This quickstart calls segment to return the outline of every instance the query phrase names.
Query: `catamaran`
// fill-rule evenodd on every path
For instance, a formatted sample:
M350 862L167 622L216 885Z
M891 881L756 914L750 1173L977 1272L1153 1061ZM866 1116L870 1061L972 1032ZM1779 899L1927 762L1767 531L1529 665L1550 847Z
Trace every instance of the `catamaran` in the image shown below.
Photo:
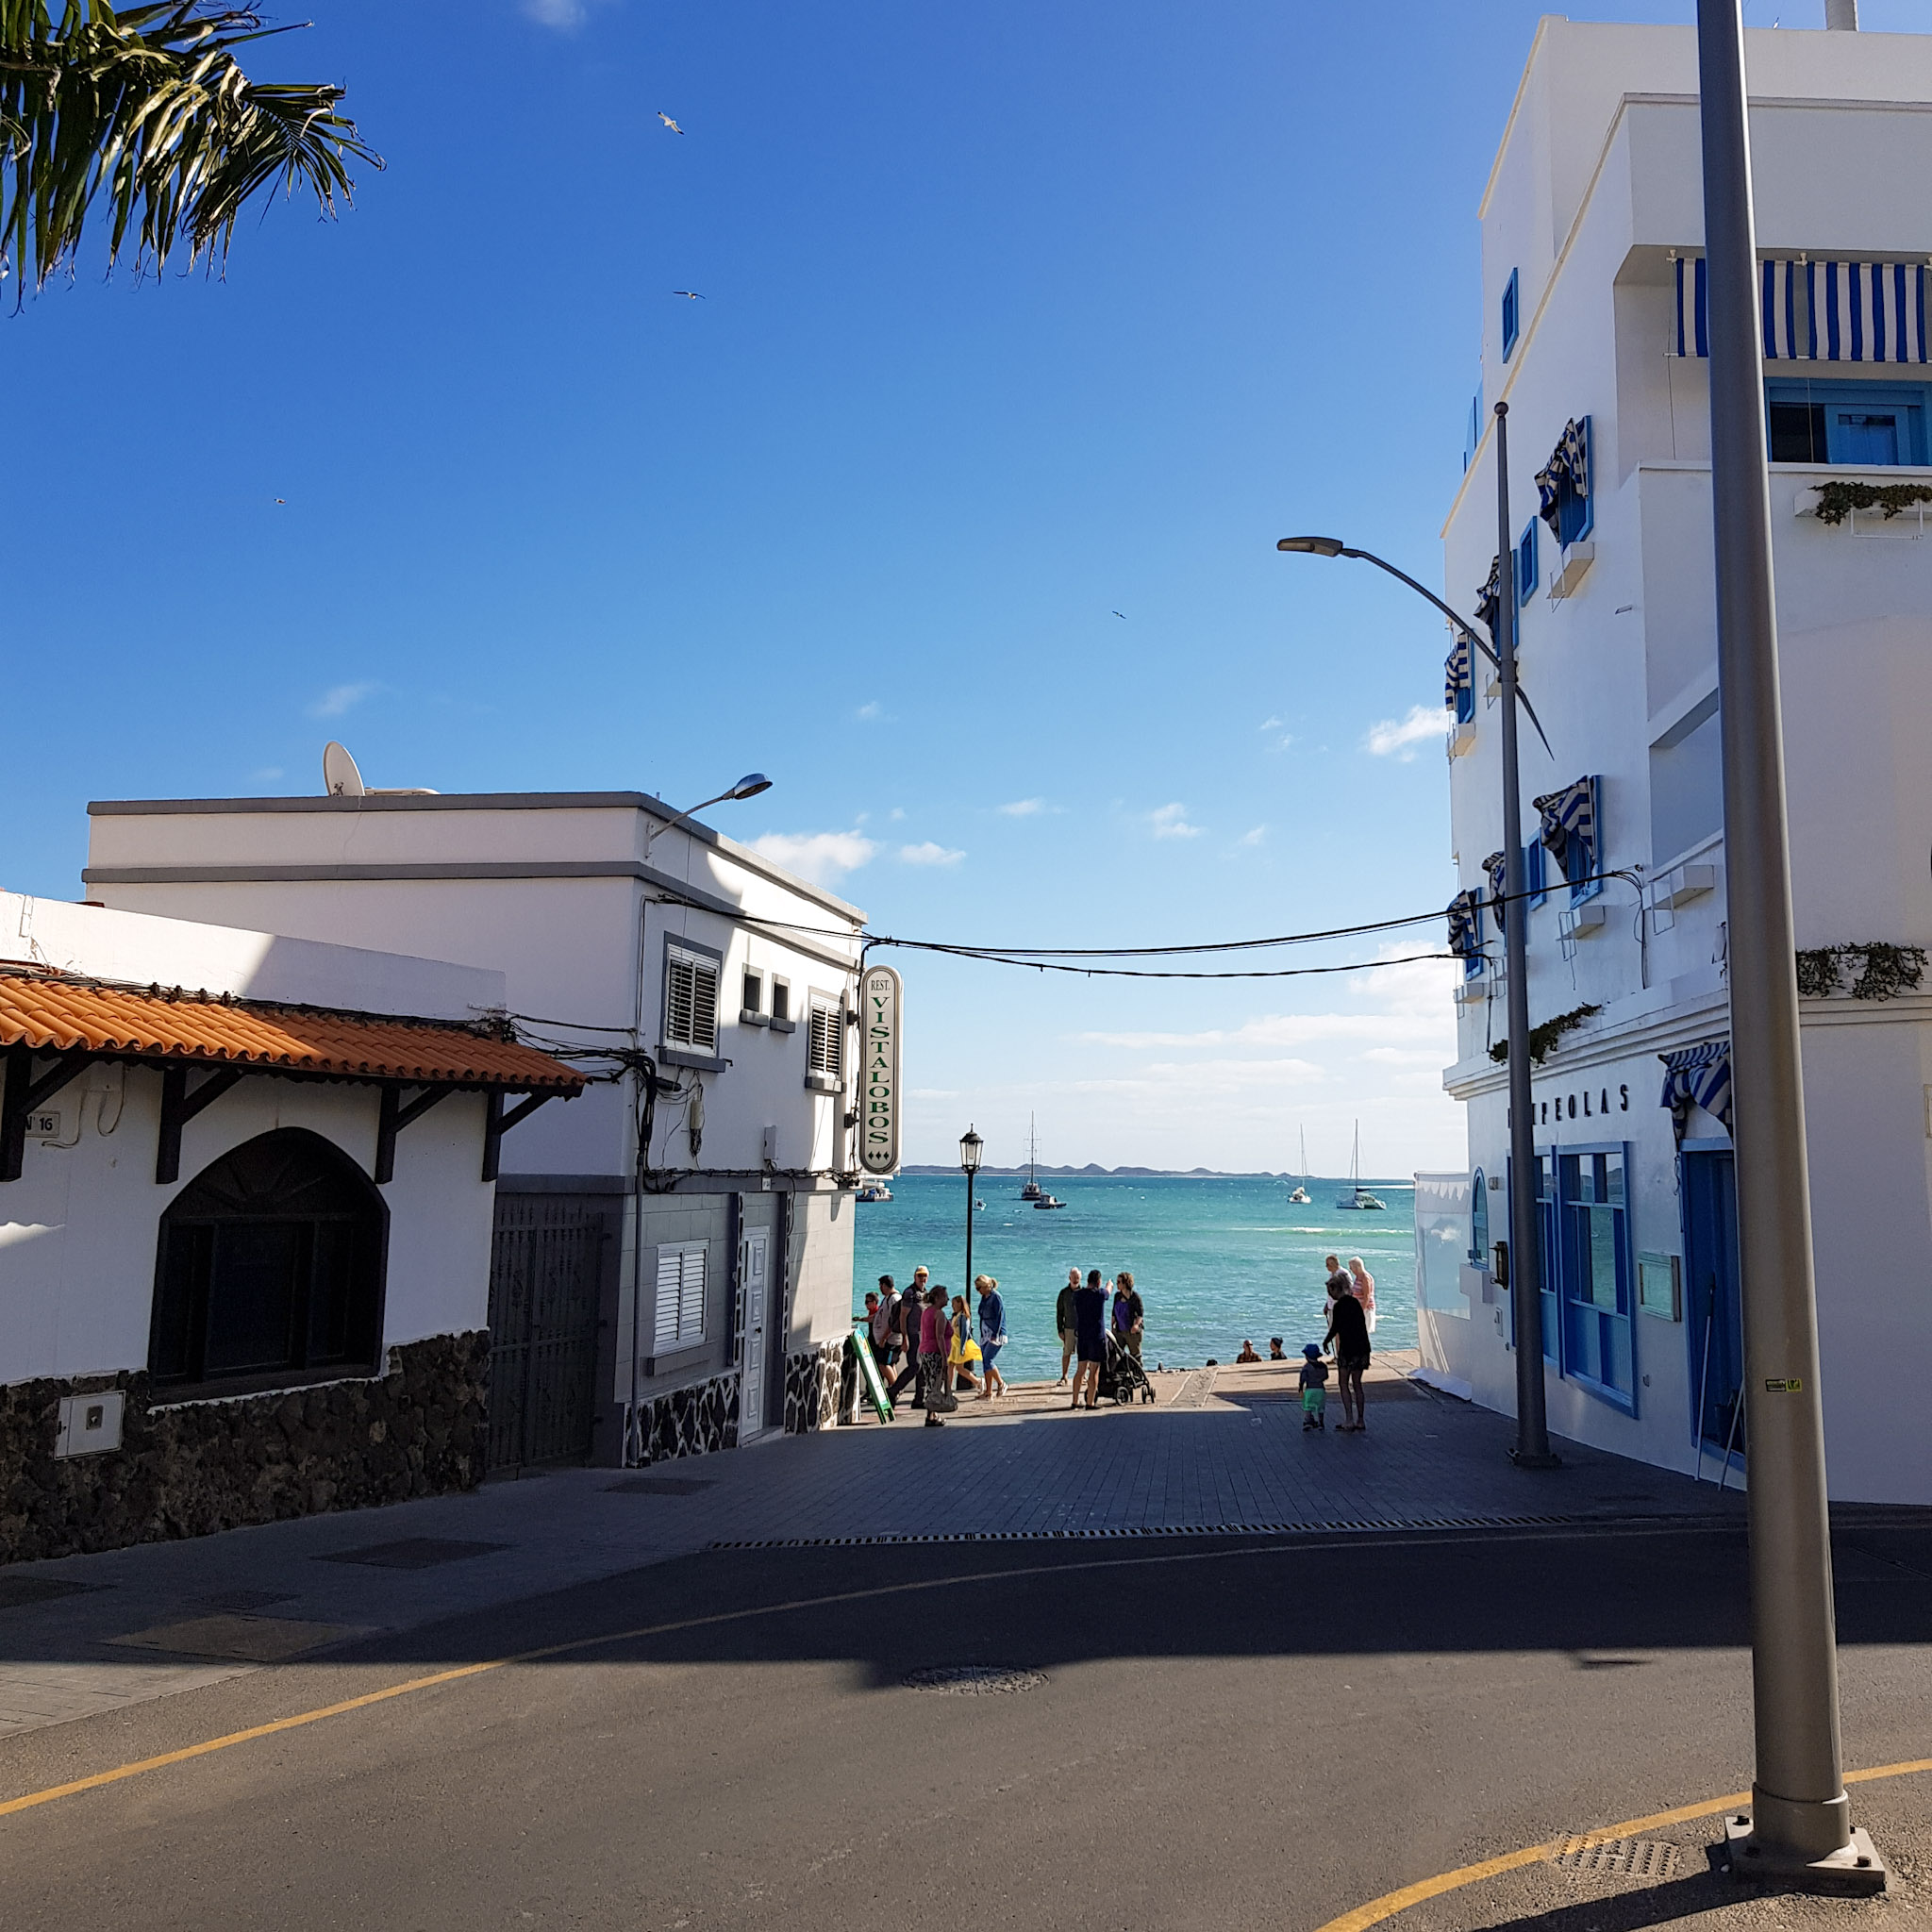
M1350 1191L1336 1201L1336 1208L1345 1210L1386 1210L1386 1205L1361 1185L1359 1178L1359 1124L1357 1120L1355 1124L1354 1153L1352 1160Z

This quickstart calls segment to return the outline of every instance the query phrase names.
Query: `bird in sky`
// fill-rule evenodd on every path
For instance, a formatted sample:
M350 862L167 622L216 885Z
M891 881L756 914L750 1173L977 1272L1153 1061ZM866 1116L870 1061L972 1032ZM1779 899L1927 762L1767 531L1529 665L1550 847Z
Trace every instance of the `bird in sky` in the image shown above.
M1116 616L1125 622L1125 614L1115 609L1110 613Z
M677 122L661 110L658 110L658 117L669 130L675 134L682 135L684 131Z
M692 300L708 299L700 292L684 290L678 290L672 291L675 295Z
M277 497L274 499L275 504L280 505L285 505L285 499Z

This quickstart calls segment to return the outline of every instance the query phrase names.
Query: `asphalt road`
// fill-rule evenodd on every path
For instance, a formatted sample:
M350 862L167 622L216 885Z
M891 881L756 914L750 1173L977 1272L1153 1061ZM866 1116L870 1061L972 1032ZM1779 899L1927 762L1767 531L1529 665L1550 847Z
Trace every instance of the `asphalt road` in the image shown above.
M1739 1789L1751 1768L1741 1535L1706 1525L1487 1534L725 1552L690 1557L18 1739L0 1749L1 1800L456 1668L560 1643L578 1647L421 1689L0 1817L0 1915L8 1926L521 1927L1316 1927L1368 1898L1470 1860ZM1417 1907L1392 1923L1416 1931L1500 1924L1583 1932L1660 1924L1784 1924L1932 1907L1919 1881L1932 1775L1858 1788L1856 1815L1879 1826L1901 1882L1878 1907L1740 1893L1702 1869L1713 1824L1681 1827L1661 1883L1579 1878L1546 1865ZM1848 1763L1865 1766L1932 1755L1932 1528L1863 1525L1841 1534L1840 1599ZM970 1665L1029 1673L1025 1687L975 1695L907 1688L908 1674Z

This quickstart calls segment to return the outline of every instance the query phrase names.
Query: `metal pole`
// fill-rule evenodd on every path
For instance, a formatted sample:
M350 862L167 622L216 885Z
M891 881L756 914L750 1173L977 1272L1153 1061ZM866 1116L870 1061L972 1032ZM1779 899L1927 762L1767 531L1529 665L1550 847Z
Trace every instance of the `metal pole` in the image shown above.
M1496 642L1501 684L1506 958L1510 1181L1508 1190L1511 1254L1510 1281L1516 1350L1517 1439L1510 1455L1520 1467L1556 1467L1547 1433L1542 1353L1538 1185L1528 1041L1526 936L1528 917L1522 837L1515 644L1515 582L1507 447L1507 403L1498 401L1494 409L1498 508L1497 614L1491 630Z
M970 1313L972 1305L973 1262L972 1258L974 1190L976 1186L976 1172L969 1171L967 1174L967 1204L964 1291Z
M1847 1867L1882 1890L1884 1874L1867 1840L1855 1848L1843 1787L1780 706L1770 505L1740 0L1698 0L1698 30L1707 288L1713 514L1727 903L1735 1158L1742 1307L1757 1764L1751 1824L1729 1826L1735 1870L1842 1880Z

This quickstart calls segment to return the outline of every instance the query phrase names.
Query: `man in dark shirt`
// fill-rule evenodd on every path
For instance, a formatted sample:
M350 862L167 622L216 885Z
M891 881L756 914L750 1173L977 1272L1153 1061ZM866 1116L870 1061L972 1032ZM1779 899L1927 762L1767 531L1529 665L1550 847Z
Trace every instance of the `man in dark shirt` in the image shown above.
M922 1266L915 1269L912 1282L899 1302L900 1334L903 1356L902 1364L888 1393L896 1405L901 1392L908 1384L915 1385L915 1393L909 1407L924 1407L924 1388L919 1383L920 1322L927 1289L929 1271Z
M1361 1432L1366 1428L1361 1379L1372 1357L1366 1312L1352 1292L1342 1291L1336 1296L1324 1342L1334 1342L1338 1372L1338 1390L1344 1416L1339 1432Z
M1068 1281L1059 1292L1056 1307L1056 1329L1062 1343L1063 1358L1058 1383L1065 1384L1068 1378L1069 1366L1075 1352L1076 1341L1074 1298L1080 1288L1080 1275L1077 1267L1070 1267L1068 1274Z

